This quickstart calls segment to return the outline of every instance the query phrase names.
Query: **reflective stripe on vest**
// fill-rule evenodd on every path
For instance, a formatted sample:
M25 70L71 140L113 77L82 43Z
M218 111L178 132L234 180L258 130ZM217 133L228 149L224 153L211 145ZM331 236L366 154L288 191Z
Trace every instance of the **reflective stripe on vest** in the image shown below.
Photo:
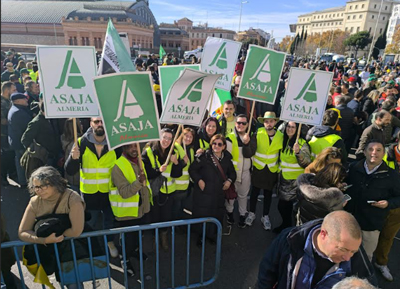
M303 168L299 165L296 157L294 152L292 150L292 152L288 149L284 150L286 151L281 151L280 158L280 166L282 173L283 178L286 180L295 180L300 174L304 173L304 168ZM300 148L305 144L305 140L300 138L298 142Z
M170 176L172 168L173 163L170 161L167 166L166 172L165 170L162 174L162 175L167 178L167 182L166 183L167 187L166 187L164 182L161 188L160 187L160 192L166 194L170 194L176 191L176 186L175 179L171 177ZM154 169L156 168L156 161L157 163L157 168L161 167L161 165L158 159L158 156L154 156L154 155L150 146L146 150L148 156L151 164ZM180 149L178 144L175 144L174 152L178 157L179 159L180 155Z
M328 147L333 147L334 144L339 140L341 140L341 137L335 134L331 134L326 136L318 138L314 136L313 136L309 142L309 143L311 150L312 160L324 149Z
M257 130L257 149L255 154L253 158L253 164L258 170L262 170L266 164L271 172L277 172L279 167L278 164L279 151L282 147L283 135L280 131L276 131L271 144L269 137L265 128L262 127Z
M82 163L80 171L80 189L82 193L89 194L93 194L98 192L105 193L109 193L109 184L111 175L111 171L115 163L116 159L116 155L114 150L109 151L105 154L99 159L96 154L91 151L87 146L82 156ZM81 138L79 138L78 143L80 146L81 142Z
M190 178L188 170L189 170L190 166L194 161L194 149L192 148L189 149L190 155L189 157L188 155L189 160L185 167L183 168L182 175L181 177L175 179L176 186L176 190L185 191L186 191L188 187L190 182ZM182 159L185 156L181 156Z
M239 155L239 147L236 134L233 132L227 135L227 137L231 140L232 144L232 149L231 153L232 157L232 162L236 171L238 171L238 163L240 162Z
M137 217L139 208L140 194L138 193L128 198L123 198L119 193L117 188L110 180L110 191L109 198L111 206L114 216L119 217ZM127 181L131 184L136 181L137 177L131 163L122 155L115 163L119 168L122 172ZM152 203L152 194L151 190L145 169L144 171L146 178L146 185L149 190L150 198L150 203ZM144 164L142 164L142 165L144 169Z

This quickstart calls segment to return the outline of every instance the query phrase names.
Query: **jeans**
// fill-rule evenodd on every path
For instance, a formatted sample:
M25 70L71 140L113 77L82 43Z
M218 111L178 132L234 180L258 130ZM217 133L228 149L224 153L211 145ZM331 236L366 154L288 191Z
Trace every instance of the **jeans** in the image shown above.
M91 219L87 222L94 230L96 227L97 221L101 213L103 216L102 229L112 229L114 226L114 217L108 197L108 193L101 193L99 192L95 194L83 194L85 202L88 205L86 210L90 215ZM114 235L107 235L107 240L110 241L114 240Z
M21 167L20 162L20 160L25 151L23 150L16 150L15 153L15 162L18 178L19 185L24 186L28 185L27 184L26 176L25 174L25 170Z
M183 213L183 208L184 208L183 204L188 195L188 191L186 190L184 191L176 191L173 193L174 197L173 196L172 215L172 219L174 220L178 220L182 219Z

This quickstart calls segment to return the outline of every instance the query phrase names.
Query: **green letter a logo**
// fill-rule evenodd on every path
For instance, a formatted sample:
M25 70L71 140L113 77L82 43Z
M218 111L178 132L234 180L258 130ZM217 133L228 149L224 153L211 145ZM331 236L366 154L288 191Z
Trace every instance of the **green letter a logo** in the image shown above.
M308 102L314 102L317 100L317 96L315 78L315 73L312 73L305 84L302 89L298 95L294 100L297 100L301 98Z
M67 79L67 85L72 88L75 89L79 89L85 86L86 85L84 80L74 58L71 58L72 54L72 50L68 50L67 53L62 72L59 83L56 88L56 89L60 89L64 84L66 79Z
M178 100L182 100L182 99L186 98L191 102L196 102L200 100L201 100L202 89L202 85L203 81L206 76L202 76L193 81L187 88L183 94Z
M114 122L118 120L121 116L124 111L123 116L131 119L135 119L138 118L144 114L144 113L141 107L138 103L132 92L126 85L127 80L123 80L122 86L118 110L116 118L115 117Z
M227 68L227 64L226 47L226 42L224 42L218 50L218 51L214 58L210 64L209 66L215 65L219 68L221 69L225 69Z
M267 54L260 66L259 66L254 74L249 80L254 80L252 79L257 78L258 81L263 82L269 82L271 81L270 68L270 63L269 58L270 54Z

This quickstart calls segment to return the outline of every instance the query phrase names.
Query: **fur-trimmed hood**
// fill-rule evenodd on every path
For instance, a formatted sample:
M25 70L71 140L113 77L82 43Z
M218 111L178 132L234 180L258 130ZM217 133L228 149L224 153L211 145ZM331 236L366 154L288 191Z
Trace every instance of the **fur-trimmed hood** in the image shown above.
M299 197L303 198L308 202L313 204L319 207L322 207L332 211L335 210L343 209L344 196L342 191L336 187L323 188L317 187L313 185L313 181L316 175L313 174L303 174L298 177L297 181Z

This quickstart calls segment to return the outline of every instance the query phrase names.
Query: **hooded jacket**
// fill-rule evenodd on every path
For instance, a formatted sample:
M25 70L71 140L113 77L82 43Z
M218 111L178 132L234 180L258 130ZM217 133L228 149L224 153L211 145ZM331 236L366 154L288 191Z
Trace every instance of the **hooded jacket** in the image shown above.
M322 224L323 219L319 219L307 223L301 226L292 228L285 229L281 234L276 237L265 254L260 264L256 289L288 289L292 288L293 276L293 272L298 261L305 256L305 252L304 247L309 234L313 229ZM322 283L326 284L315 288L332 288L325 285L339 282L346 277L356 275L360 278L367 278L372 285L377 285L377 281L374 275L374 271L362 246L361 245L359 251L353 255L349 262L343 263L349 263L351 272L344 274L338 270L325 276L326 280ZM312 280L314 271L308 277ZM335 280L329 280L330 278Z
M333 134L336 134L340 136L340 135L341 134L334 130L330 127L325 125L320 125L322 126L316 126L310 129L307 134L306 139L308 143L312 138L314 136L317 138L325 137L325 136ZM332 146L341 150L342 155L342 159L341 161L344 166L347 162L347 152L344 143L342 139L340 139Z
M313 220L320 218L324 218L328 214L333 211L343 209L343 194L341 190L336 187L323 188L313 185L313 181L316 176L313 174L303 174L298 177L297 182L297 193L299 202L298 221L301 224Z

